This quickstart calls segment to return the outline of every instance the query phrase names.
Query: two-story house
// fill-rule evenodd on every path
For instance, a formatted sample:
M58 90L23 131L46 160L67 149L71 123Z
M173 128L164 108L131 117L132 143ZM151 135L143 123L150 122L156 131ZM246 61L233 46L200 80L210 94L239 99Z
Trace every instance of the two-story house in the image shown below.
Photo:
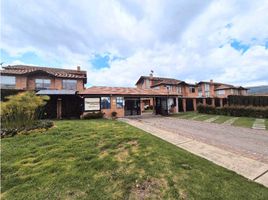
M79 117L81 110L81 102L80 98L77 94L77 92L85 90L84 85L87 81L87 76L86 71L82 71L78 65L77 70L73 70L56 68L52 68L35 66L17 65L11 66L6 66L0 71L1 77L1 100L4 100L4 97L13 94L17 93L21 91L35 91L39 95L46 95L50 96L50 100L47 104L46 109L49 116L47 117L54 118Z
M151 74L149 76L141 76L137 82L135 87L142 88L147 88L147 89L151 88L156 90L176 92L179 98L178 101L179 110L183 110L185 111L196 110L196 105L199 103L214 105L223 105L223 101L230 95L247 95L247 89L240 86L238 87L229 84L219 83L214 82L211 80L208 82L204 81L194 84L187 83L183 81L171 78L155 77ZM145 105L149 103L148 102L152 103L152 100L148 101L148 99L142 101Z

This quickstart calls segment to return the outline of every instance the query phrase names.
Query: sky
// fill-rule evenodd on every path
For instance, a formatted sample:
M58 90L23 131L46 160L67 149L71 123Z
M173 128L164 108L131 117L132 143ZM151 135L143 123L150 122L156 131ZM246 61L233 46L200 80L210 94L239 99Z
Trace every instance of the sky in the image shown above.
M160 76L174 78L192 83L213 79L214 81L246 86L267 85L268 81L268 0L204 0L200 1L192 0L66 0L48 0L44 1L34 0L1 0L1 61L4 65L23 64L75 69L80 65L82 70L87 70L88 82L87 86L95 85L120 86L134 86L139 77L143 75L149 75L150 71L154 70L154 76Z

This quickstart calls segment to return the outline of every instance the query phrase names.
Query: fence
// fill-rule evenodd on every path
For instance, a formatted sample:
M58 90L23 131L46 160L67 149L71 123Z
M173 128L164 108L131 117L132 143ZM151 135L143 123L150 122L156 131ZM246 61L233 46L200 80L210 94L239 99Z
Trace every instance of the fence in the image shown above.
M228 98L228 104L231 105L251 106L268 106L268 96L245 96L229 95Z

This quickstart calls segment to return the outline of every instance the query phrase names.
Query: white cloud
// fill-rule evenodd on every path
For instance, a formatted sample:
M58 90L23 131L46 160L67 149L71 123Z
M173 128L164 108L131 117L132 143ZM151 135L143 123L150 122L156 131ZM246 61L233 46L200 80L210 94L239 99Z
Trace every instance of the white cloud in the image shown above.
M14 57L30 51L46 60L59 61L66 67L74 68L77 64L88 70L88 80L91 85L98 85L133 86L140 75L146 75L153 69L156 75L178 78L183 80L196 81L213 79L219 81L237 84L252 85L260 83L268 85L268 49L263 46L268 39L268 3L264 0L253 1L249 0L227 1L229 0L210 1L156 0L152 1L148 0L144 1L118 0L88 1L84 0L74 1L42 1L2 0L2 35L1 48ZM97 69L92 66L89 61L93 54L105 54L108 52L113 56L123 57L124 59L110 61L110 68ZM252 46L243 54L230 46L231 39L235 39Z

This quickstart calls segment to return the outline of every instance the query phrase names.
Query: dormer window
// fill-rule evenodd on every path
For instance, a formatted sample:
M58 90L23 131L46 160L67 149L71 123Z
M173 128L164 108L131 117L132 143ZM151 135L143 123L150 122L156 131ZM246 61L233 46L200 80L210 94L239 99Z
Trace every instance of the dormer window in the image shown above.
M49 79L35 79L35 89L38 90L46 89L50 89L51 84L51 80Z

